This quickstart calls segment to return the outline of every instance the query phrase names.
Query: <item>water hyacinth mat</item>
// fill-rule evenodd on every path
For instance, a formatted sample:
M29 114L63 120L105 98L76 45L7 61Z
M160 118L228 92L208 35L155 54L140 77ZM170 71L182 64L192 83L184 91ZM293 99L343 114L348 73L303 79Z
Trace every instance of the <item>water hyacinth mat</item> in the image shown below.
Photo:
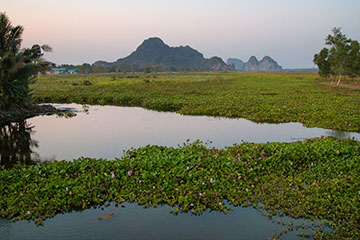
M54 161L29 166L17 165L10 169L2 168L0 172L0 217L8 219L19 220L23 219L32 220L41 225L42 221L58 214L103 205L108 202L134 202L145 207L166 204L173 207L171 213L191 212L198 215L208 209L226 212L233 206L250 206L263 209L269 216L286 215L294 218L323 219L333 231L329 232L321 232L318 228L312 237L317 238L343 238L359 239L360 233L360 143L353 140L338 140L330 137L312 139L294 143L271 143L261 144L245 143L222 149L209 148L201 142L187 143L177 148L157 146L148 146L127 151L122 158L113 160L82 158L72 161Z

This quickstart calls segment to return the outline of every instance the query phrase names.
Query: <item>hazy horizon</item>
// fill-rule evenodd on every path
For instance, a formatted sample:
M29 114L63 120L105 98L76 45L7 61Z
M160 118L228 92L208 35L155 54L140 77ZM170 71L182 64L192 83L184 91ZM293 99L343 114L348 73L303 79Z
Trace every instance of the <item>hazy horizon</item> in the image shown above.
M150 37L159 37L169 46L184 46L188 45L202 53L207 58L214 56L219 56L225 61L229 58L238 58L246 62L253 55L260 59L267 55L272 57L284 68L313 68L313 55L323 47L326 35L330 33L333 27L341 27L343 32L347 37L360 40L360 0L315 0L290 1L282 0L273 1L257 0L225 0L221 1L211 0L175 1L155 0L151 1L79 0L75 2L68 0L59 1L51 0L46 1L34 0L30 1L20 0L1 0L1 11L6 13L13 25L21 25L25 28L22 47L29 47L33 44L48 44L53 48L53 52L44 56L50 61L60 64L64 63L73 64L92 63L99 60L112 61L128 56L132 52L146 39Z

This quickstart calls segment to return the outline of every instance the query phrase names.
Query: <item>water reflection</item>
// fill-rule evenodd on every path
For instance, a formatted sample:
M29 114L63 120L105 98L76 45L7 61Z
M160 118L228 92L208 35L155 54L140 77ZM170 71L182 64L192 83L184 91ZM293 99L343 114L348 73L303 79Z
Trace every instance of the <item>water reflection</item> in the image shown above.
M32 222L22 221L14 223L5 220L4 226L0 228L0 240L2 235L8 239L67 239L150 239L269 239L282 233L282 239L301 239L297 235L298 232L311 232L312 228L305 230L301 228L302 225L311 226L312 220L294 219L285 216L280 219L283 224L278 224L277 220L271 220L259 211L251 207L244 208L235 206L234 211L230 211L226 214L215 211L205 211L201 216L195 216L188 213L182 213L178 215L170 214L170 207L166 205L155 208L150 207L145 209L135 203L123 203L123 207L116 207L113 202L109 207L102 210L100 208L94 209L89 209L79 212L74 212L59 215L44 222L44 226L38 227ZM114 217L106 220L98 220L99 217L110 213L114 213ZM290 222L295 225L293 231L286 231ZM316 225L325 227L325 232L330 230L324 225L320 223Z
M38 152L42 158L49 156L59 160L71 160L84 156L89 157L113 159L122 156L124 150L141 147L148 145L160 145L174 147L181 145L189 138L191 142L199 139L205 142L209 140L212 141L211 147L222 148L236 143L240 144L244 141L257 143L276 142L286 142L303 141L304 139L325 136L346 137L360 139L360 133L349 133L318 128L306 128L300 123L269 124L252 122L245 119L235 119L200 116L186 116L171 112L158 112L135 107L97 106L83 106L76 104L59 104L55 107L76 111L77 117L67 119L54 116L40 116L27 120L35 126L36 133L33 137L40 142Z
M259 124L245 119L235 119L200 116L186 116L170 112L159 112L133 107L99 106L93 106L73 104L55 104L58 108L76 113L76 117L70 114L61 116L39 116L27 119L27 123L16 123L5 126L1 129L0 150L1 164L12 162L13 163L21 162L25 163L37 160L72 160L81 157L101 158L112 159L121 157L124 150L142 147L148 145L159 145L171 147L176 147L183 144L189 138L191 142L198 139L204 142L211 141L210 147L221 148L244 142L264 143L269 142L288 142L303 141L304 139L325 136L331 136L339 138L355 138L358 142L360 138L360 133L352 133L319 128L308 128L299 123L268 124L264 123Z
M39 157L37 153L34 152L34 149L39 147L38 142L32 139L33 130L34 126L27 124L26 121L22 121L18 122L12 123L2 126L0 129L0 166L4 166L7 168L11 167L15 164L28 164L26 165L34 164L38 161Z

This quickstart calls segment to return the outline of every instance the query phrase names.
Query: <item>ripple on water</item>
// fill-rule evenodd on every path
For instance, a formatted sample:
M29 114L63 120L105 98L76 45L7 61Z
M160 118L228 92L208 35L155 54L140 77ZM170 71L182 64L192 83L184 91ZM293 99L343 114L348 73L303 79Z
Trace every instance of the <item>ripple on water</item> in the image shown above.
M34 223L25 221L3 225L0 224L0 239L35 239L109 239L267 239L287 229L285 225L278 224L276 220L271 220L261 212L251 207L244 208L240 207L236 207L226 215L222 213L214 211L207 211L200 216L195 216L188 213L182 213L177 216L170 214L170 207L166 205L153 208L152 207L144 209L136 204L124 203L125 208L117 207L113 204L104 210L99 209L90 209L79 212L75 212L58 215L51 219L44 221L44 226L40 227L36 227ZM299 239L295 230L282 236L283 239ZM282 222L292 221L296 226L305 222L302 220L296 220L289 217L282 217ZM99 217L110 213L114 213L115 217L105 220L98 221ZM311 224L310 220L304 223Z

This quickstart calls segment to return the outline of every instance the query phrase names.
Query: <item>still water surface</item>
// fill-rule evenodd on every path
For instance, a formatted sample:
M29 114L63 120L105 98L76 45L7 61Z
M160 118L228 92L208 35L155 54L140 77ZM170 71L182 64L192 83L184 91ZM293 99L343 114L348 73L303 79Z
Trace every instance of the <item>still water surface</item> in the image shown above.
M255 123L244 119L235 119L198 116L186 116L174 113L150 111L141 108L106 106L89 106L87 113L83 111L83 106L75 104L54 105L63 109L70 109L77 113L77 117L69 118L54 116L39 116L26 120L25 126L15 126L10 135L18 137L7 137L17 142L8 145L15 146L6 153L3 148L2 156L16 152L26 154L30 145L32 159L45 160L72 160L82 156L88 157L112 159L122 156L123 150L127 150L132 147L136 148L148 145L160 145L176 147L182 144L188 139L192 141L199 139L205 142L209 140L213 142L209 146L221 148L245 141L258 143L273 142L290 142L322 136L333 136L339 138L354 138L360 141L360 134L316 128L306 128L300 123L268 124ZM7 128L1 132L10 132Z
M66 108L76 112L77 116L72 118L67 118L55 116L40 116L29 119L24 122L11 124L3 127L0 132L0 164L10 166L16 162L30 163L34 161L55 160L70 160L84 156L89 157L113 159L122 156L123 151L132 147L137 148L148 144L170 146L175 147L182 144L188 139L192 141L199 139L203 141L212 141L211 146L221 148L245 141L259 143L280 141L281 142L291 142L321 136L333 136L339 138L354 138L359 141L360 134L316 128L307 128L298 123L272 124L259 124L243 119L233 119L196 116L185 116L175 113L151 111L140 108L105 106L89 106L87 111L83 112L83 106L75 104L55 105L59 108ZM275 232L279 233L284 227L273 222L253 208L245 208L237 207L226 215L216 212L206 212L200 216L193 216L189 214L171 215L168 205L155 208L143 209L135 204L126 203L124 208L116 208L113 204L105 210L97 209L89 209L82 212L74 212L60 215L45 221L43 227L36 227L34 223L23 221L15 223L6 220L0 219L0 239L267 239ZM115 213L115 217L99 222L98 217L111 212ZM292 232L285 235L285 239L296 239L296 233Z
M43 227L36 227L33 222L29 223L25 221L13 223L7 220L0 220L0 239L62 239L66 240L71 239L181 239L267 239L277 233L278 234L287 228L276 223L277 217L272 221L253 208L244 208L238 207L226 214L206 211L202 216L196 216L189 214L180 214L176 216L170 213L170 207L166 206L161 206L157 208L150 208L144 209L136 204L124 203L125 208L120 207L115 207L114 204L104 210L98 209L89 209L82 212L76 212L58 215L51 219L46 220ZM302 220L294 220L285 216L280 220L286 223L291 220L297 225L307 223ZM283 239L298 239L295 231L285 234ZM106 220L98 220L99 217L110 213L114 213L114 217Z

